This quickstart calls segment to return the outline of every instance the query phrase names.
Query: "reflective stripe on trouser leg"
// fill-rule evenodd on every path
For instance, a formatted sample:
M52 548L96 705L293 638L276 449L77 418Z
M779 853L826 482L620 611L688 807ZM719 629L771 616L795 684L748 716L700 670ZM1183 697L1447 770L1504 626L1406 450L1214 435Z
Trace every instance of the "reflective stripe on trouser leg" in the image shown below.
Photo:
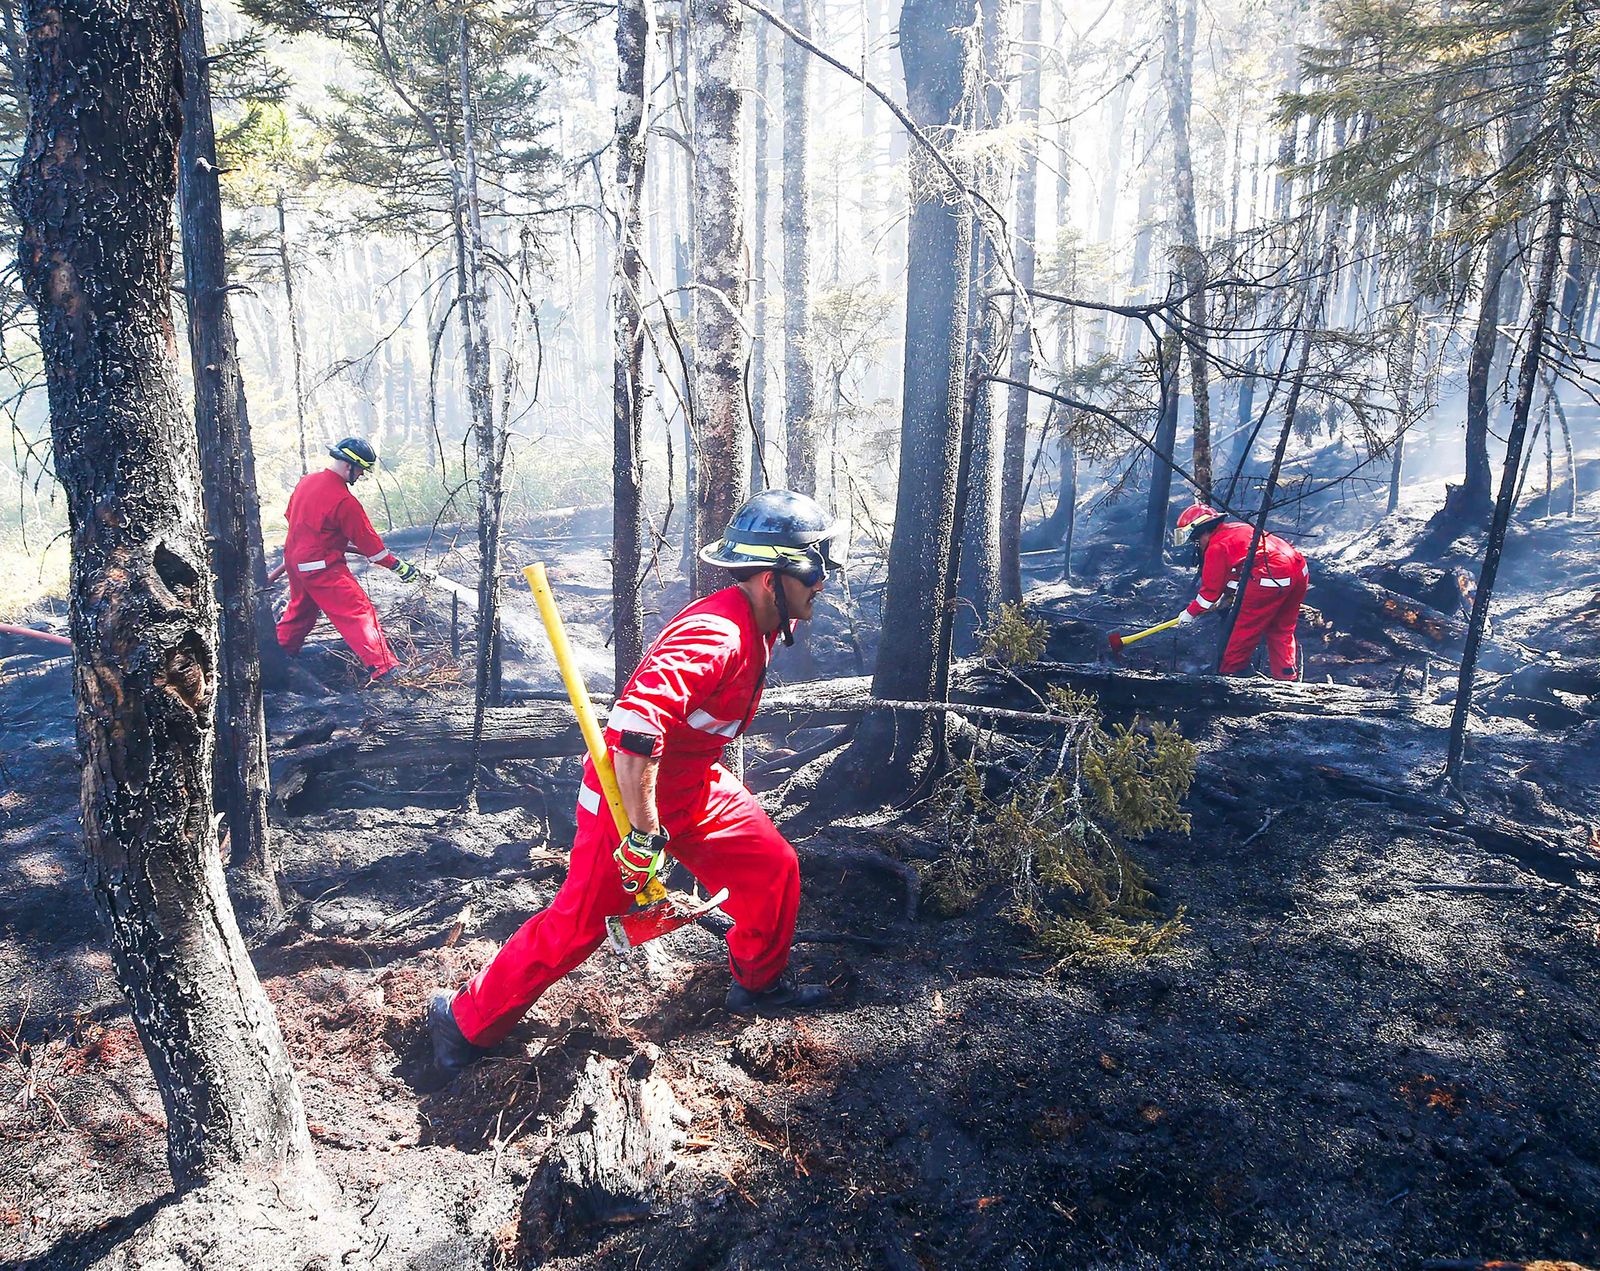
M384 635L375 607L348 569L334 568L303 578L303 585L358 657L376 675L384 674L399 665Z
M603 943L605 917L625 912L633 900L623 889L620 874L612 856L618 838L608 811L604 818L581 812L566 878L549 906L532 916L502 947L488 965L456 997L453 1010L459 1027L471 1043L490 1047L503 1039L550 986L588 958Z
M1220 674L1233 674L1247 669L1251 658L1273 618L1278 611L1285 594L1278 590L1262 588L1253 584L1246 588L1235 624L1220 666Z
M731 895L722 907L735 924L727 938L731 973L739 983L756 992L771 985L788 965L801 892L797 855L748 790L720 765L714 766L705 811L698 823L681 829L672 825L671 853L689 869L709 893L727 887Z
M289 576L290 600L284 613L276 625L276 638L283 651L290 656L298 654L307 636L314 627L322 611L304 588L299 579L291 572Z
M1265 630L1265 640L1270 662L1270 672L1275 679L1292 681L1299 678L1296 630L1300 608L1308 587L1308 578L1303 572L1291 585L1276 605Z

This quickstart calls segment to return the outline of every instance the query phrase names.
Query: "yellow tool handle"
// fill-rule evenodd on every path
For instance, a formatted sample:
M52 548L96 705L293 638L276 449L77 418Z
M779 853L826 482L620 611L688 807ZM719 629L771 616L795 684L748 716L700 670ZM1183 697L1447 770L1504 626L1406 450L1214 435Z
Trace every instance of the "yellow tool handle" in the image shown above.
M1176 627L1181 622L1181 617L1174 618L1133 635L1123 637L1120 642L1123 647L1148 637Z
M536 563L525 568L523 573L534 596L590 757L606 801L612 812L620 837L626 838L632 828L624 808L614 771L607 753L603 735L586 690L581 672L576 664L549 583L544 563Z

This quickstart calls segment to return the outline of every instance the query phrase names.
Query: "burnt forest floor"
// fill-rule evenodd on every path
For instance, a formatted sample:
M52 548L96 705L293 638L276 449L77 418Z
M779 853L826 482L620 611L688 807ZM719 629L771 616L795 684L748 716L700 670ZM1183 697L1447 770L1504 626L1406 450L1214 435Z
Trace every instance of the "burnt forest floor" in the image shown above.
M1474 815L1534 828L1576 852L1576 870L1496 854L1429 818L1323 780L1326 767L1421 791L1443 762L1438 713L1384 720L1214 714L1178 720L1202 751L1189 835L1156 834L1137 850L1188 931L1157 956L1051 965L989 904L957 919L900 921L900 885L885 875L819 862L818 844L864 844L887 851L933 833L922 811L868 816L797 834L805 885L800 927L881 937L883 947L803 946L799 966L835 984L838 1004L804 1021L745 1023L726 1014L720 940L702 929L661 942L631 972L604 951L554 989L497 1057L442 1089L429 1069L417 1015L430 987L464 980L561 881L577 763L502 765L481 813L344 800L275 818L276 850L299 905L254 951L299 1073L318 1154L371 1234L364 1259L393 1268L560 1267L1422 1267L1456 1258L1600 1260L1600 721L1542 733L1514 720L1488 720L1476 731L1467 775ZM0 1258L34 1268L86 1266L110 1225L167 1194L162 1111L84 888L68 670L24 650L0 682ZM623 1059L644 1051L690 1115L668 1193L651 1217L533 1243L519 1216L523 1191L550 1145L551 1122L593 1053ZM351 717L454 694L439 607L379 580L376 597L408 640L414 689L390 695L324 687L324 708ZM596 527L576 524L516 543L508 558L547 553L576 638L602 650L606 568ZM1044 608L1099 605L1100 625L1062 618L1052 632L1052 656L1093 660L1108 624L1169 613L1183 578L1148 586L1043 588ZM1563 620L1570 640L1595 642L1595 616L1572 618L1600 585L1595 555L1574 538ZM513 689L555 687L533 637L513 643L507 669ZM814 650L819 674L855 674L855 659L835 610ZM1529 610L1562 608L1535 587L1508 591L1506 626L1538 639ZM345 671L324 627L302 669L336 686ZM857 590L870 630L871 584Z

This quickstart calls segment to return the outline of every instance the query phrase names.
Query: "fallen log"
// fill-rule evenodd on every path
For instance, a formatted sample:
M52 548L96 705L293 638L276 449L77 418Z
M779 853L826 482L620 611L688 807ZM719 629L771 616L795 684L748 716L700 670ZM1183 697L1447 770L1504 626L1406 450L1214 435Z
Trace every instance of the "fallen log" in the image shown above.
M958 666L950 703L897 702L873 698L869 677L848 677L781 687L768 693L749 731L755 735L785 734L803 729L854 723L871 710L952 713L994 730L1060 729L1076 717L1048 712L1039 705L1046 689L1057 685L1095 694L1107 715L1170 718L1178 714L1256 715L1266 713L1369 719L1405 718L1440 727L1448 722L1448 709L1405 696L1346 685L1293 684L1206 675L1169 675L1066 663L1036 662L1017 676L969 659ZM320 771L367 772L413 766L444 767L470 764L473 720L471 708L422 706L377 713L337 729L318 728L301 713L295 716L293 735L276 746L273 764L274 800L289 809ZM565 702L536 700L485 711L481 757L484 763L582 755L584 742Z
M654 1059L642 1051L626 1063L591 1053L571 1095L556 1120L554 1145L526 1188L521 1203L519 1246L539 1262L560 1248L575 1248L597 1228L650 1219L676 1161L676 1150L683 1145L690 1117L668 1084L653 1072Z

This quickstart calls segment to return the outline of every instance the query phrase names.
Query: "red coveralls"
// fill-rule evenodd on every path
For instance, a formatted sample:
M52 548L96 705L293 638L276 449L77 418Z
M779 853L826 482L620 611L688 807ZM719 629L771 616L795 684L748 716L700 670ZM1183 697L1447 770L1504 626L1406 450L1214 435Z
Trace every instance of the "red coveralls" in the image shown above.
M276 628L277 639L287 654L296 655L323 612L375 677L383 675L399 665L384 636L374 605L348 568L344 552L352 547L374 563L392 569L399 561L384 545L345 479L331 468L304 475L292 493L287 510L288 534L284 550L291 599Z
M735 923L727 938L731 971L737 982L756 992L772 985L787 965L798 908L800 885L797 856L746 788L717 762L728 742L745 731L758 706L774 637L758 629L749 601L738 587L729 587L689 606L666 626L620 694L605 727L607 750L614 756L622 731L651 735L659 762L656 793L659 816L670 837L667 848L711 893L726 887L731 895L723 908ZM604 918L625 912L632 902L612 855L620 839L590 761L586 760L577 806L577 829L566 879L549 906L529 919L453 1002L455 1020L470 1043L488 1047L502 1040L550 985L588 958L604 940Z
M1298 654L1295 632L1300 606L1307 592L1309 576L1307 563L1299 551L1277 535L1265 533L1257 550L1257 563L1244 590L1241 606L1220 667L1221 674L1243 671L1264 635L1273 679L1292 680L1298 679ZM1200 591L1186 611L1199 617L1217 605L1226 587L1240 578L1253 534L1252 525L1226 520L1213 531L1203 558Z

